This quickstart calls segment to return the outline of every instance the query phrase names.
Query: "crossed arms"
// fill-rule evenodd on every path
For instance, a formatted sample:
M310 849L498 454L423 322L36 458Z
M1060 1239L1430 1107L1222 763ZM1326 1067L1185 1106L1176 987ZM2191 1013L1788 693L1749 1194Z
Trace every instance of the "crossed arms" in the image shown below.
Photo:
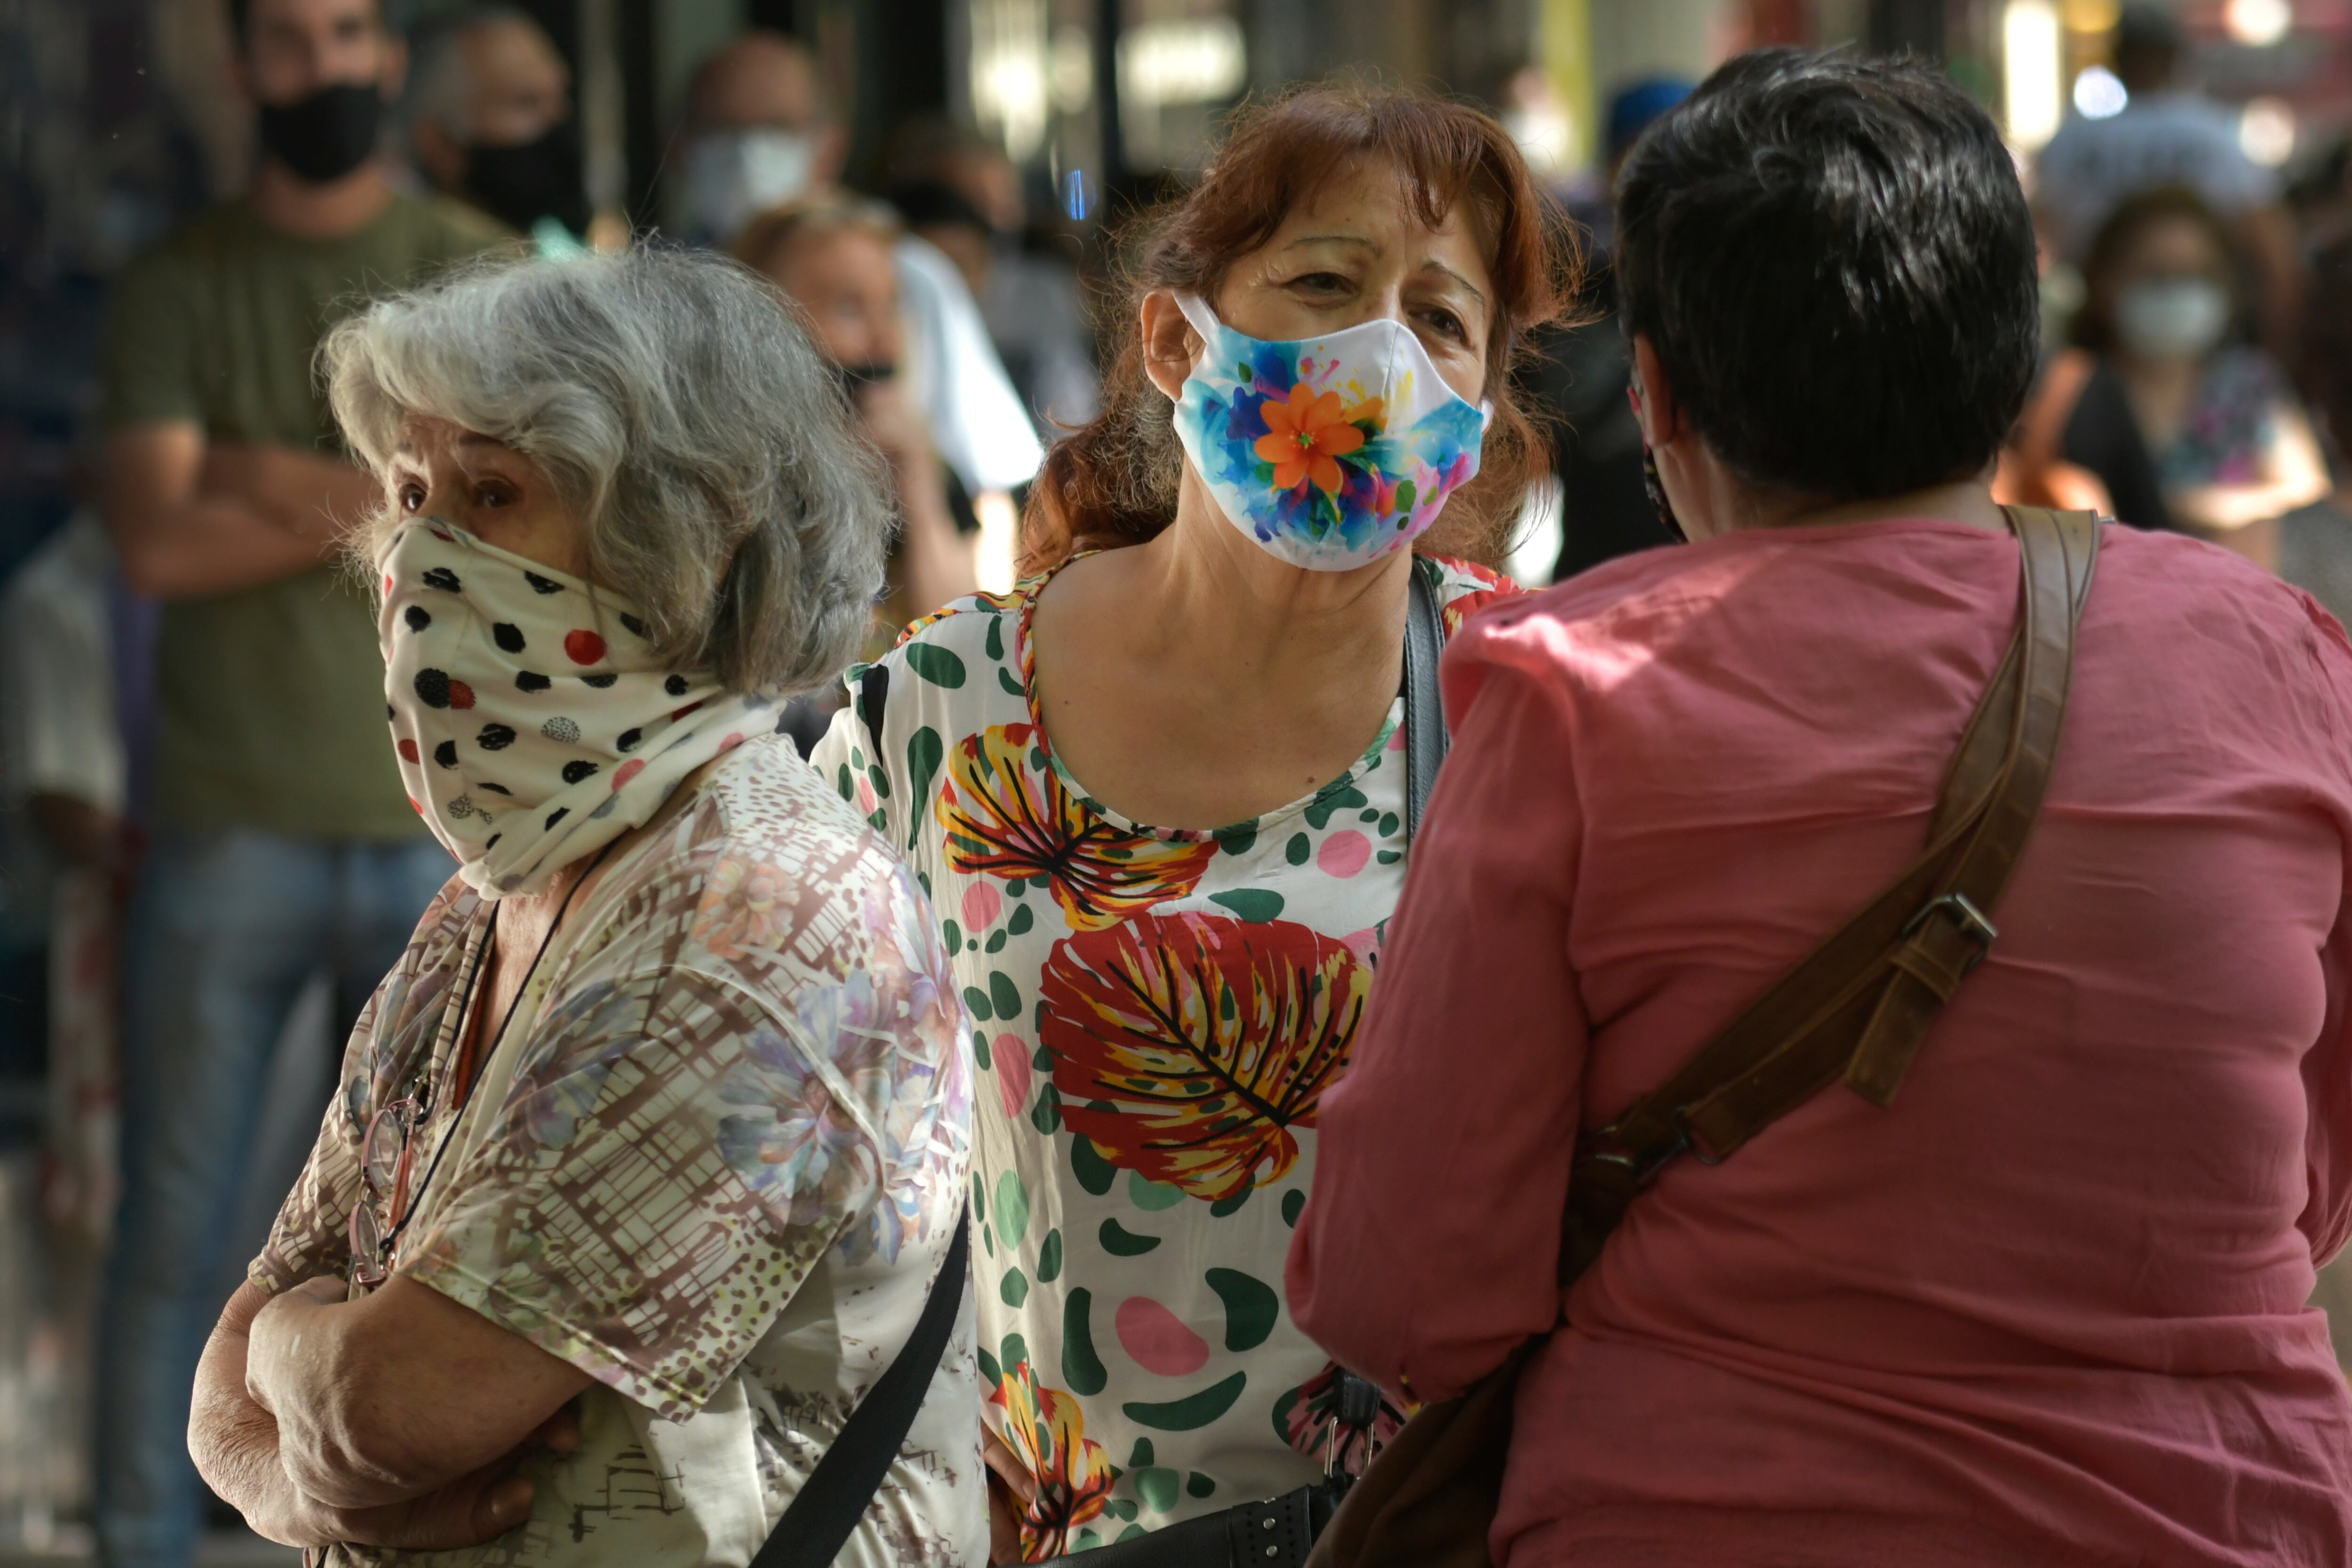
M315 1279L274 1298L249 1281L232 1297L208 1342L198 1370L189 1431L190 1450L205 1480L267 1538L304 1548L342 1542L415 1549L449 1549L485 1542L520 1523L530 1511L531 1487L513 1471L525 1453L539 1446L568 1453L578 1438L567 1405L590 1383L587 1374L428 1287L397 1275L373 1295L346 1304L341 1280Z

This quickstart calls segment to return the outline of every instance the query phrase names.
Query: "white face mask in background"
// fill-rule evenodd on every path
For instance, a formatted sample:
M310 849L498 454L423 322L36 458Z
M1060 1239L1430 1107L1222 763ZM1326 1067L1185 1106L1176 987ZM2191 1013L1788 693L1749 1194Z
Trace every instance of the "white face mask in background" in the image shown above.
M2174 278L2133 284L2119 294L2116 305L2116 330L2125 347L2137 355L2152 359L2189 359L2201 357L2220 344L2228 329L2231 309L2229 295L2220 285L2202 278Z
M816 137L768 126L706 133L690 142L686 159L694 217L717 241L728 242L757 214L802 195L811 184L818 147Z

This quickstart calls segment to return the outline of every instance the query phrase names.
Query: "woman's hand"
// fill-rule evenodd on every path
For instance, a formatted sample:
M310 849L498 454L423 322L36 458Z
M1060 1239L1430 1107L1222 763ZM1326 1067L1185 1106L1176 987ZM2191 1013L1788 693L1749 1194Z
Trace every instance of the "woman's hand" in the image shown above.
M577 1420L568 1405L545 1421L511 1452L466 1476L410 1499L363 1508L337 1508L303 1494L280 1459L278 1423L247 1392L248 1336L253 1321L271 1298L249 1283L233 1296L205 1349L197 1375L189 1434L191 1452L206 1481L268 1539L304 1549L342 1542L378 1546L443 1550L478 1544L507 1531L529 1515L532 1484L513 1473L523 1458L537 1448L569 1455L578 1444ZM305 1287L312 1299L329 1296L332 1281Z
M247 1511L247 1523L259 1534L279 1543L306 1549L339 1543L425 1551L451 1550L485 1543L521 1523L530 1513L533 1489L529 1481L514 1474L511 1460L498 1463L423 1496L401 1502L363 1509L336 1509L301 1496L289 1485L274 1509Z
M256 1527L258 1532L289 1544L306 1546L338 1542L411 1550L451 1550L484 1543L522 1523L530 1514L535 1489L530 1480L515 1473L522 1460L540 1448L567 1456L578 1447L576 1415L568 1407L553 1415L509 1455L418 1498L369 1508L336 1509L297 1496L289 1523L305 1539L292 1540Z
M346 1303L341 1285L314 1279L278 1296L251 1317L250 1349L242 1367L244 1392L276 1421L279 1461L299 1493L316 1503L344 1510L368 1510L401 1504L467 1480L534 1444L548 1424L590 1381L588 1375L476 1311L404 1275L397 1275L372 1295Z
M988 1473L991 1526L990 1564L1018 1564L1024 1561L1019 1521L1023 1513L1035 1498L1036 1479L995 1432L983 1426L983 1456Z

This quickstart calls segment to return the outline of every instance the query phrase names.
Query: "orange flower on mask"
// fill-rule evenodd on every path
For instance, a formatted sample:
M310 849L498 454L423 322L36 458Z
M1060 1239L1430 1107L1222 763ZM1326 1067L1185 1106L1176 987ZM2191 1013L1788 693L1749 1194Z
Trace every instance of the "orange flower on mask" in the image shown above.
M1253 443L1255 455L1274 466L1273 484L1276 489L1291 489L1307 479L1328 493L1337 494L1343 478L1337 458L1357 451L1365 442L1364 433L1344 418L1337 391L1316 395L1304 384L1293 384L1286 404L1267 400L1259 410L1269 433Z

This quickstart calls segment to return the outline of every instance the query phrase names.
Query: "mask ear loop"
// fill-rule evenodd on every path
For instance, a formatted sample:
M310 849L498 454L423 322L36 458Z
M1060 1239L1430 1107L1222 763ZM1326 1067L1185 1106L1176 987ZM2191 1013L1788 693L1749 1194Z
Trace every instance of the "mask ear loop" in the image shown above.
M1217 330L1223 325L1206 301L1198 295L1188 291L1177 291L1174 296L1181 311L1202 339L1205 345L1213 342Z

